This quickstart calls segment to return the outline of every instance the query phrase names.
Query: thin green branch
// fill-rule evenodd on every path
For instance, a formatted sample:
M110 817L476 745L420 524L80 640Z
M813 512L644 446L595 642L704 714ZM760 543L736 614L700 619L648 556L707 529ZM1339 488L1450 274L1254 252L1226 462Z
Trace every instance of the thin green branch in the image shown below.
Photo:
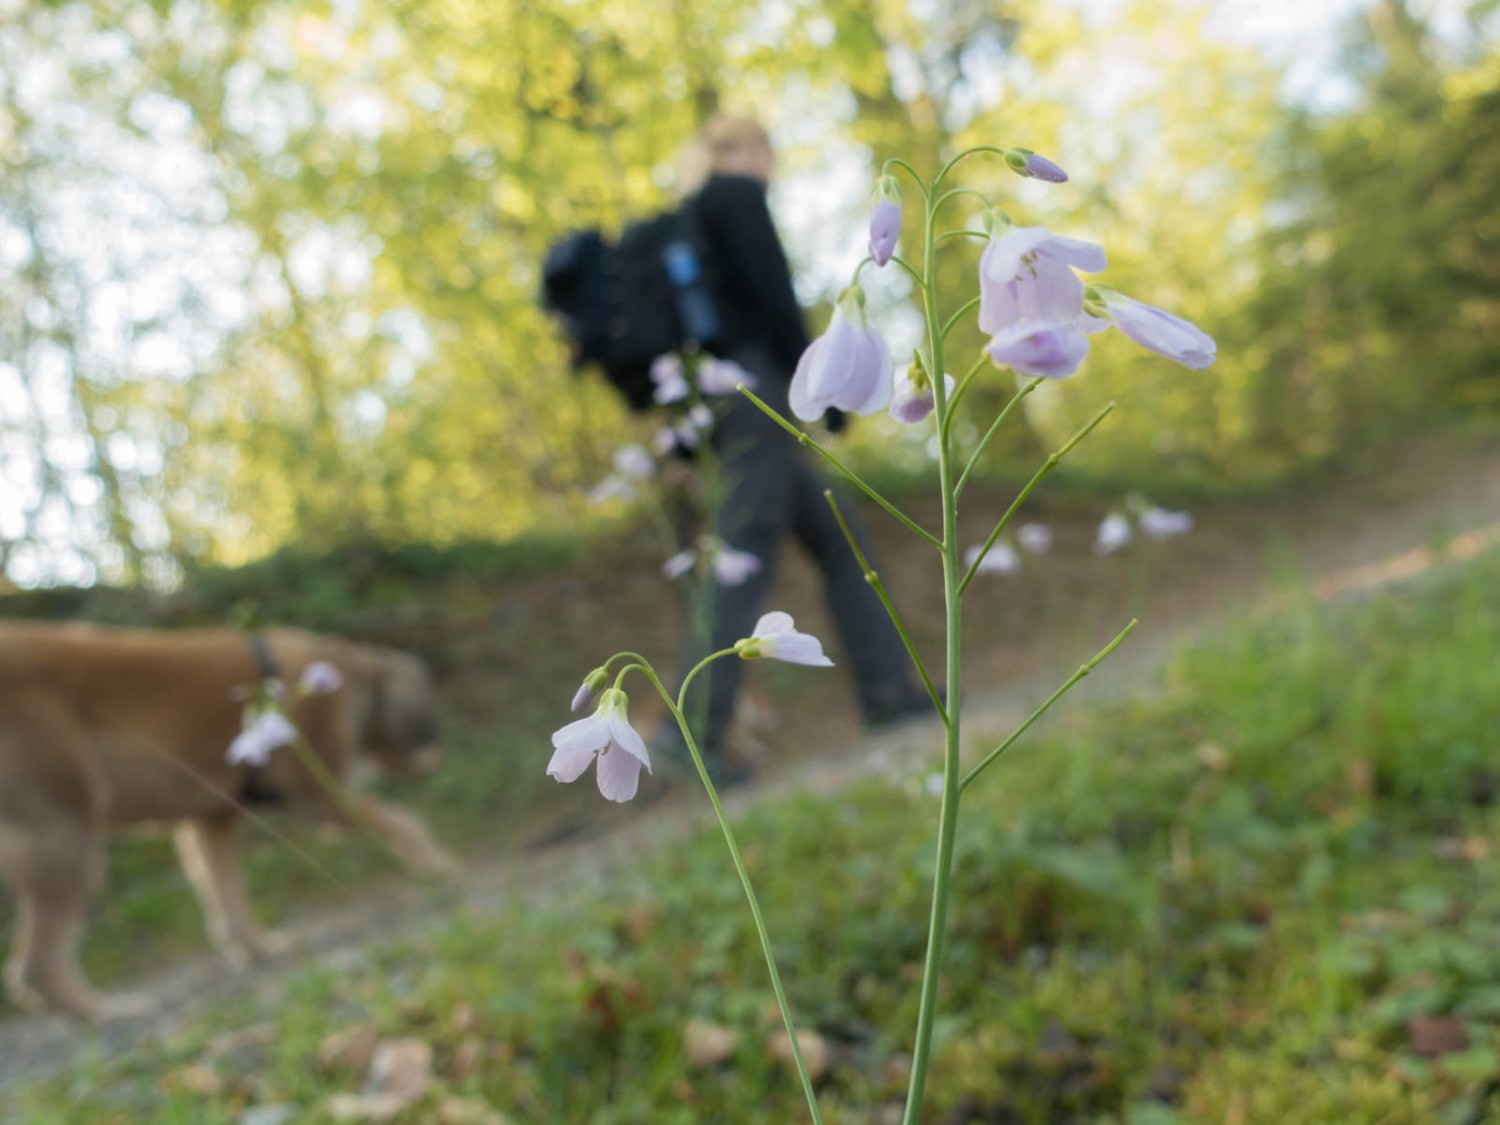
M977 573L984 558L1019 507L1045 476L1090 432L1116 407L1112 401L1098 413L1063 446L1051 455L1031 479L1008 509L984 544L959 586L959 595L964 592Z
M989 364L986 356L982 355L958 383L946 406L943 437L945 441L951 429L952 421L958 404L980 371Z
M936 236L936 242L940 245L953 238L976 238L987 242L990 236L981 231L965 228L948 231Z
M960 784L960 790L966 789L982 772L992 764L1066 693L1105 659L1122 643L1138 624L1138 619L1133 619L1119 634L1093 657L1085 663L1012 733L982 760L967 773Z
M902 158L893 157L887 160L883 166L883 174L889 174L890 167L896 167L905 171L914 182L923 196L924 201L930 199L930 193L928 187L914 167Z
M898 255L893 255L889 261L901 267L914 282L917 286L922 287L924 284L921 274L904 259Z
M960 153L948 162L933 181L931 190L936 191L946 177L957 165L973 156L983 153L991 153L1003 156L1006 150L995 146L976 146Z
M932 212L934 217L949 200L958 196L969 195L975 196L983 202L987 208L993 206L988 197L976 189L968 188L954 188L944 193L932 204Z
M969 477L978 464L990 441L1000 428L1013 408L1040 386L1043 381L1043 377L1035 377L1027 383L1009 400L976 448L969 461L956 486L958 494L961 494Z
M897 630L940 717L946 726L949 720L946 708L905 625L888 594L878 573L869 564L842 512L831 490L825 490L824 494L844 535L861 567L865 578L877 594Z
M642 670L653 683L678 724L694 764L712 805L752 915L775 995L789 1039L794 1061L809 1108L814 1125L823 1125L811 1078L803 1057L794 1021L774 956L772 945L759 903L735 837L715 787L694 739L682 707L673 703L670 695L652 668L645 666ZM707 664L705 659L693 672Z
M968 312L980 304L981 297L975 296L968 301L952 314L947 322L941 330L942 338L946 339L961 318Z
M877 492L829 451L810 436L783 417L775 410L742 385L738 390L800 443L813 449L838 470L847 479L911 531L934 547L941 547L941 541L912 520Z

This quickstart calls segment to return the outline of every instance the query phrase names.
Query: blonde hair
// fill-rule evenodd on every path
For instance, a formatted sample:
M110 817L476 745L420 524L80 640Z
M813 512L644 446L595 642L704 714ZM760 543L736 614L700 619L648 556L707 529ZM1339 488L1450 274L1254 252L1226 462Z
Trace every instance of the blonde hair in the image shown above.
M686 197L699 189L712 174L737 171L742 157L754 147L770 146L769 133L760 123L749 117L717 115L707 121L693 140L684 149L679 159L676 192L679 199Z

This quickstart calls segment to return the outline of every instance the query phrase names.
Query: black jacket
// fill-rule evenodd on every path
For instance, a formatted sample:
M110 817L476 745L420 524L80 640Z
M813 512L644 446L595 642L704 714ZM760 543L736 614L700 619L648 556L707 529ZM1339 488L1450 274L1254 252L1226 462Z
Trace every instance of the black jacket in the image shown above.
M784 378L789 378L809 342L793 287L789 266L768 208L765 186L753 178L714 174L691 200L708 254L710 284L724 325L724 339L716 350L730 356L747 347L766 348Z

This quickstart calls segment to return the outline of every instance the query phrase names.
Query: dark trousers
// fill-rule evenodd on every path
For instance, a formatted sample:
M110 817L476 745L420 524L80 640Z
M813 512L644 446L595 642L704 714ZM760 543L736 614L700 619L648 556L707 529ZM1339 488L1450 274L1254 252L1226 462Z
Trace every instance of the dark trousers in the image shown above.
M858 700L867 719L913 693L910 658L893 623L864 574L823 493L830 486L814 468L812 454L750 401L737 395L727 402L716 427L713 444L720 471L718 534L730 547L756 555L762 568L741 585L717 586L712 593L711 627L705 639L700 629L685 649L679 680L702 658L751 634L760 615L778 607L765 604L775 582L777 556L783 536L789 531L814 559L841 644L819 637L833 661L852 666ZM732 713L745 662L732 656L717 661L695 679L685 710L706 754L718 754ZM785 381L762 376L754 390L788 418ZM868 540L845 495L834 486L840 509L873 567ZM754 371L762 365L740 362Z

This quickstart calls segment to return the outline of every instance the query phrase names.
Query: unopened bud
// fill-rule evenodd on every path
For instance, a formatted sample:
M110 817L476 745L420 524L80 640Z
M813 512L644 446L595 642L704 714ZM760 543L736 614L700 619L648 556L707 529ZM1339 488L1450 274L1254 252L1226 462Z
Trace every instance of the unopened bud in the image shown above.
M607 678L607 670L603 667L599 667L590 672L578 689L573 698L571 705L571 711L578 712L588 705L597 695L603 686Z

